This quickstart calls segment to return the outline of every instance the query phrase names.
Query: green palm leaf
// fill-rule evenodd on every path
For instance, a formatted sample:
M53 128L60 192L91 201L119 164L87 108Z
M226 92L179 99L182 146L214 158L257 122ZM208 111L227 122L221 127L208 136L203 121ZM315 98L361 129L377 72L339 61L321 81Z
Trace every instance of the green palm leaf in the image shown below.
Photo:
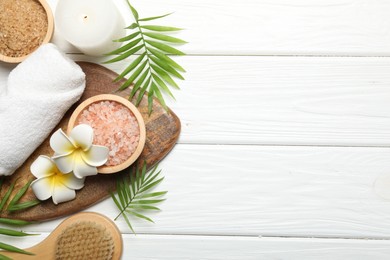
M162 79L158 77L155 73L152 73L152 77L153 77L157 85L161 88L169 95L174 99L175 99L172 93L169 89L168 87Z
M174 37L173 37L159 33L148 32L144 32L144 35L149 37L152 38L163 41L174 43L183 43L181 44L188 43L185 41L178 38Z
M11 212L17 211L19 210L23 210L37 205L41 203L40 202L39 200L30 200L32 201L27 201L19 203L16 204L8 207L7 210Z
M8 210L14 208L17 203L21 198L27 191L28 187L29 188L32 181L31 179L29 182L28 182L17 192L9 203L7 209Z
M152 56L149 58L157 65L162 69L176 77L180 79L184 80L184 77L172 67L168 64L163 61L159 60L159 59Z
M158 75L165 81L172 86L178 89L179 89L179 87L175 81L169 76L169 74L164 71L164 70L157 66L152 64L151 66L156 73Z
M143 70L146 66L147 65L147 61L146 61L142 63L128 79L121 87L120 90L123 90L133 83L134 80L141 74Z
M163 106L163 108L167 110L168 109L160 91L158 87L155 83L156 82L152 82L152 86L151 87L153 91L153 93L159 100L163 100L161 101L161 105Z
M23 232L10 229L4 228L0 228L0 233L1 235L14 236L26 236L37 235L35 234L31 234Z
M131 25L125 28L126 29L133 29L138 27L140 26L136 23L132 23Z
M165 26L151 25L145 25L140 27L147 30L163 32L170 31L178 31L182 30L182 28L172 27Z
M128 1L129 5L129 6L136 21L137 20L139 19L139 16L137 11Z
M12 260L12 259L8 257L1 254L0 255L0 260Z
M184 55L186 54L168 45L163 43L150 40L145 40L146 43L169 54L180 55Z
M0 218L0 223L3 224L17 226L22 226L26 225L31 223L30 222L22 220L14 219L4 218Z
M126 58L129 57L129 56L134 54L143 48L142 44L141 46L134 47L134 48L127 51L118 56L117 57L112 59L105 62L106 64L109 63L117 62Z
M157 166L147 173L146 164L145 162L142 167L130 170L128 174L124 174L122 178L118 178L116 187L117 191L116 195L111 192L111 196L115 204L120 212L115 219L116 220L121 216L123 217L131 230L135 233L130 221L130 216L136 217L150 222L154 221L148 217L143 213L152 210L161 210L154 205L160 203L166 199L158 199L168 193L166 191L152 192L151 190L163 181L164 177L157 178L161 171L156 171Z
M29 255L35 255L32 253L28 252L24 250L13 246L5 243L0 242L0 249L6 250L7 251L19 253Z
M113 40L116 42L124 42L129 41L134 38L140 34L139 30L138 32L136 32L125 37L121 38L117 40Z
M159 16L149 17L140 19L137 21L147 21L159 19L170 15L173 13L169 13L164 15Z
M151 78L150 76L144 84L142 88L140 89L136 103L137 107L139 105L142 100L142 98L144 95L147 89L149 88L151 80Z
M1 197L0 204L0 210L11 211L23 210L34 206L40 203L40 201L36 199L22 202L20 202L21 198L25 195L29 187L30 187L31 181L30 181L25 184L18 190L17 191L15 195L11 196L11 195L15 188L16 182L20 179L15 179L10 185L2 198ZM0 187L2 188L3 181L4 177L2 177L0 181ZM6 203L7 204L9 205L5 208Z
M178 70L182 72L186 72L180 65L166 55L160 51L156 49L148 47L149 48L147 48L149 52L161 60L162 60L166 63L170 65Z
M117 81L122 78L126 76L127 74L138 66L145 56L145 54L140 55L137 59L135 59L121 74L113 81Z
M129 97L130 101L133 98L135 94L141 86L143 82L144 82L147 77L149 73L148 69L147 71L146 69L144 72L137 81L132 89L132 90Z
M165 34L167 33L182 30L181 28L166 26L141 24L145 22L162 18L171 14L144 18L140 18L137 10L127 1L128 5L136 21L125 29L136 30L126 36L116 40L118 42L124 42L123 46L107 54L108 55L116 55L116 57L112 58L104 63L112 63L124 60L129 57L137 53L141 55L131 62L115 80L116 81L127 76L129 77L118 89L123 90L133 85L129 99L131 99L138 93L136 104L138 106L146 92L149 92L147 96L149 115L153 111L153 98L157 99L165 109L168 109L165 103L163 92L173 98L174 96L167 86L167 84L179 89L178 85L171 77L171 75L184 81L184 77L179 72L185 72L185 70L176 62L167 55L186 55L183 52L171 46L171 44L185 44L186 41Z
M24 210L40 203L38 200L22 201L21 203L20 201L26 193L29 187L30 187L31 181L24 184L21 188L17 189L18 185L16 185L18 178L11 183L6 191L0 201L0 210L8 212L11 212L19 210ZM16 230L5 228L0 228L0 234L7 236L13 236L17 237L35 235ZM30 224L30 222L15 219L7 218L0 218L0 223L8 225L20 226ZM5 243L0 242L0 249L4 250L18 253L31 255L31 253L21 249ZM4 176L0 180L0 189L2 189L4 181ZM10 259L5 256L0 254L0 259ZM11 194L15 191L14 195Z
M159 211L160 209L158 207L146 205L131 205L127 208L140 209L154 210Z
M135 211L127 209L126 212L135 216L139 218L144 219L150 222L154 223L155 222L151 219L139 213L138 213Z
M108 55L119 54L132 48L138 44L138 43L143 39L139 38L137 39L136 39L119 48L120 49L117 49L109 53L108 54Z

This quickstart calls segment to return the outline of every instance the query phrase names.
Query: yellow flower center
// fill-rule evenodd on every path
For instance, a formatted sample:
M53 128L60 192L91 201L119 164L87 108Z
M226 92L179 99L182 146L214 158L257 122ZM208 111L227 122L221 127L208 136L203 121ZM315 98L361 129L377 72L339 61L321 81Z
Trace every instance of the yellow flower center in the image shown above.
M71 174L64 174L57 169L52 173L55 173L51 176L52 180L52 184L55 186L57 186L59 184L66 184L69 180L71 178Z
M74 159L73 163L75 164L78 164L83 163L82 154L84 154L85 153L82 148L79 147L77 148L73 151L73 161Z

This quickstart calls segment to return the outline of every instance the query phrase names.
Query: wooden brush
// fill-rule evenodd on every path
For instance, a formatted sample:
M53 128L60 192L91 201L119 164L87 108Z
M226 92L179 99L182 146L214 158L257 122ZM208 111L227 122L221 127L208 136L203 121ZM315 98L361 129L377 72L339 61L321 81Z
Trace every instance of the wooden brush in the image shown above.
M68 260L79 259L111 259L115 260L120 259L122 252L122 240L121 233L113 222L105 216L96 213L88 212L77 214L64 220L48 237L40 243L32 247L25 250L34 254L32 256L3 251L0 253L15 260L20 259L64 259Z

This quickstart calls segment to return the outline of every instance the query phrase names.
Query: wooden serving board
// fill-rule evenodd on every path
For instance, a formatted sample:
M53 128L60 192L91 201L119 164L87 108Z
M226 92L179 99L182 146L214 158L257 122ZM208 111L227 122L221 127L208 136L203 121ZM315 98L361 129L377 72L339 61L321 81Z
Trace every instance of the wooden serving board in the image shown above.
M51 198L30 209L13 213L1 212L0 217L9 217L31 221L44 221L60 217L74 213L84 209L108 197L110 192L115 190L116 178L118 174L124 174L125 171L121 173L111 174L100 174L86 178L84 189L77 191L75 200L56 205L52 202ZM174 146L179 136L181 126L179 118L171 111L166 111L157 100L153 100L153 112L149 117L147 105L147 98L145 95L138 108L144 119L146 127L146 143L143 151L136 163L146 161L148 168L163 159ZM89 97L105 93L111 93L128 98L131 88L121 92L115 92L125 79L115 83L113 81L118 75L114 72L102 66L93 63L83 62L78 62L86 75L86 88L84 93L80 100L68 111L62 120L53 132L60 128L66 131L68 121L76 106ZM45 155L52 156L53 152L49 144L50 135L36 150L24 164L11 176L5 179L1 193L2 198L11 183L17 179L16 185L14 191L21 187L30 180L36 179L30 172L30 166L35 159L40 155ZM21 201L36 199L30 188Z

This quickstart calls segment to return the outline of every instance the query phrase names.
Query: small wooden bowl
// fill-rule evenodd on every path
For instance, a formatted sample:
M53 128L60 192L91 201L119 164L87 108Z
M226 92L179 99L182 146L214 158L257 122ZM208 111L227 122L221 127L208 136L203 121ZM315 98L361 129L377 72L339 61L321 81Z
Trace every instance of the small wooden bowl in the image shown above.
M45 10L47 18L48 24L48 26L46 34L41 44L41 45L50 42L51 39L53 35L54 29L54 18L50 7L45 0L38 0ZM9 63L19 63L26 59L31 53L28 54L23 56L17 57L6 56L2 54L0 54L0 61L3 61Z
M121 164L113 166L104 166L98 167L98 172L104 174L109 174L118 172L130 166L140 155L144 147L146 139L146 133L145 124L143 119L140 113L136 107L128 100L122 97L116 95L110 94L100 94L92 97L86 100L79 105L72 114L69 121L67 129L68 135L74 127L81 112L86 108L93 103L104 101L113 101L119 103L124 106L128 108L133 114L137 121L140 129L140 136L137 148L129 158Z

